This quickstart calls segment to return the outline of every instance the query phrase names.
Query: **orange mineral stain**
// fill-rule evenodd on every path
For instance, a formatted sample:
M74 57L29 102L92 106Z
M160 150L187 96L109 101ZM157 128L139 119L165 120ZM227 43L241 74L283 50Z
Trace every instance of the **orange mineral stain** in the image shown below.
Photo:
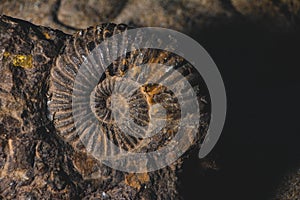
M141 185L146 183L150 181L150 178L148 174L146 173L131 173L125 176L125 184L126 184L134 188L139 189L141 188Z

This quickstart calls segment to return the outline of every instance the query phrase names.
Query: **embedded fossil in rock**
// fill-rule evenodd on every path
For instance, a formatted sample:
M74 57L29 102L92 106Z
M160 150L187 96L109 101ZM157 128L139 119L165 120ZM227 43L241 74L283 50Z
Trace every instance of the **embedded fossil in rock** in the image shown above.
M27 198L48 199L52 198L65 199L83 198L90 199L94 198L103 199L107 198L116 199L122 198L139 199L178 199L177 182L177 169L181 167L183 157L168 167L141 175L133 175L106 167L89 155L75 133L71 109L72 105L72 85L79 68L84 60L82 56L87 54L106 38L117 32L122 32L128 28L124 25L106 24L84 30L72 36L48 28L36 26L28 22L4 16L0 16L0 56L1 60L0 69L1 84L0 89L1 100L0 105L0 171L0 197L5 199ZM199 99L208 94L199 74L194 73L192 66L179 56L166 51L154 49L143 49L129 53L124 57L120 57L108 67L98 81L97 86L87 91L91 100L89 105L91 112L99 121L103 120L102 127L107 127L114 124L114 117L108 118L110 101L109 94L109 86L128 74L137 75L139 71L145 69L137 64L150 63L162 64L173 66L174 70L184 75L195 88L202 111L199 133L205 133L209 120L209 105ZM161 148L167 143L170 136L176 135L176 123L178 107L176 96L166 87L162 85L143 83L140 87L136 88L129 97L128 109L131 113L132 118L143 127L151 126L150 119L155 118L159 121L161 114L166 117L166 126L156 135L147 140L132 136L122 135L120 130L115 129L106 131L107 135L115 138L108 138L115 142L120 148L138 151L151 151ZM159 101L167 113L157 113L156 109L162 108L155 106ZM191 149L199 143L201 138L199 134ZM47 101L49 105L51 118L47 118ZM166 74L165 70L155 70L156 73ZM106 95L101 95L104 90ZM50 95L48 99L46 94Z
M128 42L124 39L102 49L98 50L99 44L113 35L127 31L130 28L123 24L104 24L99 26L89 28L79 32L67 41L64 50L57 58L51 72L49 94L50 98L49 109L53 117L54 123L61 137L73 146L75 150L85 152L101 160L102 156L115 156L117 152L127 151L136 152L145 152L154 151L166 145L178 130L180 117L191 118L191 116L181 116L181 107L194 104L191 100L188 92L192 90L199 96L198 102L203 106L203 102L199 98L208 93L205 84L199 73L185 59L166 50L152 49L137 49L125 52L132 47L126 46ZM168 87L156 83L156 81L178 86L181 94L185 96L180 105L176 96ZM126 53L106 65L115 50ZM195 144L204 133L199 131L196 140L190 143ZM133 40L139 40L141 36L137 33ZM112 148L109 143L114 143L118 148ZM75 83L81 75L77 88ZM105 133L105 137L100 134L100 130ZM123 123L118 123L121 116ZM83 68L84 73L78 73ZM74 98L80 98L76 103ZM129 81L122 81L124 77ZM192 136L187 140L193 140ZM75 119L79 120L77 125ZM190 83L192 88L188 88ZM158 123L159 127L155 127Z

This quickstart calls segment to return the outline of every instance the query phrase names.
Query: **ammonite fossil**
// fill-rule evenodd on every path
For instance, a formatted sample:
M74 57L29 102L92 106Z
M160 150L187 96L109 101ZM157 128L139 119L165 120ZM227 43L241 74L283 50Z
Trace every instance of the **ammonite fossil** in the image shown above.
M125 41L124 36L130 28L123 24L116 25L111 23L89 28L79 32L67 41L65 47L56 60L51 72L49 93L50 97L49 109L59 134L66 141L75 149L92 155L99 160L109 157L117 157L113 162L124 162L117 159L129 153L139 155L164 149L163 153L174 154L166 150L168 145L178 146L178 154L187 150L188 146L176 141L183 140L188 144L194 144L200 137L200 117L200 110L204 103L208 104L209 100L203 101L203 95L208 93L205 84L200 75L189 62L182 57L171 52L166 49L152 49L146 48L136 49L128 44L130 40L137 41L148 39L142 37L140 31ZM121 164L130 167L142 162L138 156ZM121 33L125 33L118 39L110 41L108 39ZM186 128L182 137L177 134L183 127ZM149 159L156 160L161 159L156 154ZM144 163L145 168L151 163ZM195 138L192 133L198 133ZM160 161L167 163L168 159ZM171 43L177 42L170 39ZM189 112L182 112L189 109ZM115 58L115 54L120 56Z
M148 152L168 146L169 140L176 136L179 102L185 99L180 99L172 88L162 84L144 82L156 78L163 78L160 74L170 77L172 70L167 66L163 68L151 68L137 63L170 63L177 72L181 72L187 76L194 74L187 70L192 70L183 59L166 51L144 49L133 51L118 59L105 69L105 73L101 75L100 71L94 70L95 79L89 79L83 82L77 82L82 69L91 69L83 66L101 67L101 54L95 55L95 62L99 65L88 65L89 55L93 55L93 50L114 32L128 27L111 24L94 27L71 36L57 30L36 26L28 22L0 15L0 52L0 75L3 79L0 86L0 199L178 199L177 180L177 169L181 167L183 159L179 159L171 165L157 171L145 173L126 173L103 165L94 158L92 151L97 143L84 144L79 131L92 127L89 120L81 120L84 127L78 126L78 119L90 113L96 122L106 135L103 140L107 142L112 141L118 149L130 152ZM71 111L74 106L74 96L78 92L85 92L85 108L77 115ZM128 134L126 123L116 123L117 113L125 114L118 119L134 119L130 122L142 132L135 132ZM96 80L95 85L87 90L74 90L82 83L85 88L91 80ZM153 76L139 76L137 72L151 70ZM104 155L117 152L105 147L104 141L102 148ZM204 118L201 129L208 127ZM106 52L102 50L103 58L107 58ZM83 73L82 78L91 76ZM118 45L118 50L122 50L122 46ZM122 84L127 77L127 84ZM198 93L199 99L204 95ZM115 109L110 109L112 104Z

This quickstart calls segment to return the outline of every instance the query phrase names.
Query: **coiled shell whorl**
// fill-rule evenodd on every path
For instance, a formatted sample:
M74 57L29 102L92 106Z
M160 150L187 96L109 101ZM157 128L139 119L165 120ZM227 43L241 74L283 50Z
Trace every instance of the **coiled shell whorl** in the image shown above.
M189 62L180 56L166 50L152 49L132 49L128 50L126 45L122 44L122 40L111 44L109 48L103 48L98 51L92 51L112 35L128 31L128 26L121 24L104 24L99 26L89 28L79 32L69 39L61 53L57 58L51 72L49 92L50 96L49 110L59 135L76 150L90 153L97 158L104 156L115 155L120 152L128 151L137 153L144 152L151 152L166 146L177 133L180 123L180 119L185 118L187 122L192 116L182 114L183 107L194 106L195 102L191 102L192 91L197 95L199 106L203 106L201 99L203 95L208 93L204 82L200 75ZM106 68L106 63L113 51L126 52L114 60ZM165 85L175 85L183 97L179 99L172 89ZM110 142L114 143L117 148L111 148ZM132 39L137 40L141 36L137 35ZM105 136L99 134L99 130L103 132ZM77 102L73 101L76 96ZM80 72L84 68L84 73Z

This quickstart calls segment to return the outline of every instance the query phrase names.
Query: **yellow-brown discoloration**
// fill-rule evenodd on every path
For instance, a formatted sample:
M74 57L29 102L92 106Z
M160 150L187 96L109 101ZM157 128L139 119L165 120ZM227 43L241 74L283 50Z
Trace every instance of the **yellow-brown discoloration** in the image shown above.
M148 174L146 173L131 173L125 176L125 184L126 184L134 188L139 189L140 189L142 184L144 184L150 181L150 178Z
M73 164L77 171L81 173L84 179L88 179L90 176L95 175L99 172L97 170L98 168L97 161L93 158L89 156L88 157L85 153L81 153L77 152L74 155L74 159Z
M3 55L4 58L8 58L10 55L10 53L8 52L4 52Z
M103 34L104 38L110 37L108 36L112 33L110 31L106 29L106 31L105 29Z
M121 62L121 63L123 66L127 66L128 65L128 61L126 59L122 59ZM123 76L125 75L125 71L120 70L120 75Z
M168 52L160 52L159 55L155 56L152 57L149 61L149 63L164 63L164 60L168 58L169 54Z
M29 69L33 67L33 60L32 55L14 55L13 57L13 61L12 61L14 66L18 66L24 68Z
M44 32L43 35L44 35L46 39L51 39L51 36L46 32Z
M7 159L8 161L12 161L12 159L14 155L13 141L12 139L8 139L8 154L9 152ZM9 162L6 162L4 166L0 171L0 178L2 178L6 176L9 176L10 175L9 170Z
M14 175L18 180L25 181L29 180L29 178L26 173L28 172L25 170L16 170L14 173Z
M141 72L141 67L140 67L135 64L131 64L129 67L129 68L131 71L131 76L134 77L138 77L138 76Z
M147 100L151 105L154 104L154 100L153 99L155 95L161 93L164 89L164 87L160 85L156 84L152 85L148 85L141 87L141 91L145 94L146 94Z

